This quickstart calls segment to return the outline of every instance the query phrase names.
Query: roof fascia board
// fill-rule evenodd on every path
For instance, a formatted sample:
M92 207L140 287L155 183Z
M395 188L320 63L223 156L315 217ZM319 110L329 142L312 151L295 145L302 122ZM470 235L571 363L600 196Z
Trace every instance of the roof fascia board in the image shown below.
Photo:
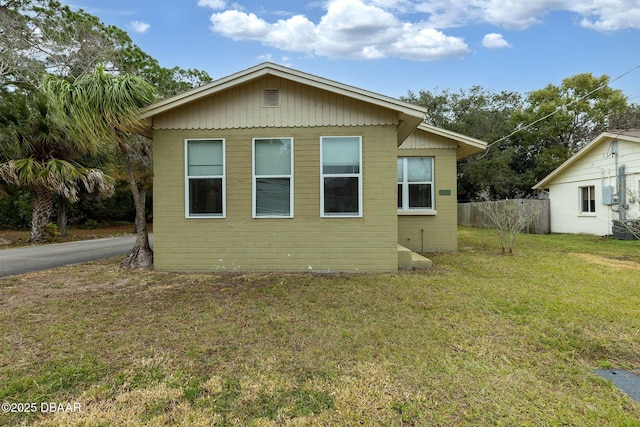
M418 117L421 121L427 113L426 108L411 104L389 97L312 75L271 63L264 63L214 81L208 84L158 102L146 108L143 112L142 117L147 118L191 102L266 75L272 75L313 86L336 93L397 111L408 116Z
M173 96L157 102L143 109L143 118L149 118L166 111L176 108L200 98L219 92L267 74L266 70L260 71L257 66L213 81L209 83L182 93Z
M459 151L458 160L484 150L487 148L487 143L481 140L431 125L423 123L418 126L418 129L438 135L457 142L459 145L458 153ZM464 148L460 148L462 145Z

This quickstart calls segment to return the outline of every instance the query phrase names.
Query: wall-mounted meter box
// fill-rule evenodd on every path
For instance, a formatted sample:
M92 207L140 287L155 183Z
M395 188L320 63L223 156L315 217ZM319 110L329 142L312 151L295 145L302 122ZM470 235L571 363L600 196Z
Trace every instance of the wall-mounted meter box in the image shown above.
M618 200L617 194L615 194L615 187L613 186L603 186L602 203L604 205L612 205L617 203L617 198Z

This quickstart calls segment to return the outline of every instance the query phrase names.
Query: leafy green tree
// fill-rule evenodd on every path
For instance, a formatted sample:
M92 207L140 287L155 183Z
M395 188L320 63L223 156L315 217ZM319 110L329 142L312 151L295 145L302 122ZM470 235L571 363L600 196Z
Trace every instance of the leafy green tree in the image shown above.
M143 268L151 266L153 262L153 253L150 247L146 225L145 190L141 191L137 181L135 166L132 160L130 140L146 130L140 116L140 110L155 100L153 87L143 78L129 74L108 73L99 66L94 72L80 76L73 83L50 75L44 82L44 90L51 103L57 120L74 138L92 140L115 145L119 151L125 164L136 209L136 242L132 251L122 262L123 266L129 268Z
M417 94L409 90L406 97L400 97L400 100L424 107L429 111L425 120L426 123L443 129L454 130L450 128L455 125L454 102L453 98L455 95L451 93L449 89L444 89L437 93L427 90L420 90Z
M403 100L426 107L429 111L426 120L429 124L470 136L490 143L512 132L514 128L510 118L514 110L522 106L522 97L519 93L504 91L497 93L479 86L475 86L470 89L453 92L446 90L436 93L422 90L417 94L410 92ZM472 156L458 163L458 193L460 200L471 200L492 197L502 198L515 193L519 187L519 175L510 168L514 151L504 144L490 151Z
M514 150L510 147L502 147L498 146L487 151L473 156L458 163L458 189L460 201L467 201L492 200L509 198L518 193L520 189L521 176L511 168L512 159Z
M0 105L0 180L4 185L15 186L30 192L33 197L30 242L39 243L46 241L44 231L52 216L54 199L56 195L72 202L77 201L80 185L89 192L97 192L108 195L113 192L112 180L99 169L83 167L78 161L84 156L97 156L99 146L77 139L71 139L52 121L46 99L41 95L14 91L2 93Z
M447 90L437 94L421 90L417 95L410 92L406 100L429 108L427 120L430 124L471 136L489 142L489 150L464 160L458 164L458 192L461 199L468 200L488 198L499 199L531 194L531 187L600 133L609 129L638 127L638 106L628 106L623 92L610 88L608 76L595 77L588 72L564 79L560 86L550 85L542 89L531 92L523 99L521 95L510 92L495 93L476 86L467 91L452 93Z
M627 109L626 98L621 90L612 89L609 85L609 77L605 75L596 77L589 73L583 73L564 79L559 87L551 84L542 89L530 92L527 96L525 106L514 111L513 118L516 127L528 127L517 134L517 140L526 146L533 145L540 147L560 147L574 153L598 135L611 128L611 118L624 113Z
M462 90L455 92L446 89L438 93L423 90L416 94L410 91L407 97L400 97L405 101L426 107L429 111L426 118L426 123L439 127L467 135L488 142L493 141L512 131L514 127L508 122L514 110L522 106L522 98L520 94L514 92L504 91L497 93L479 86L474 86L468 90Z
M32 195L27 191L15 186L0 186L0 229L14 230L21 229L28 229L31 221L33 204L32 199Z
M514 111L512 122L519 131L510 138L510 144L515 150L512 166L523 178L523 191L530 192L533 185L556 168L595 137L615 125L615 118L623 115L628 108L626 98L622 91L613 89L609 86L609 76L594 77L590 72L563 79L561 86L549 85L542 89L530 92L527 97L525 106Z
M621 130L640 129L640 105L633 103L628 105L626 109L622 113L614 114L610 119L610 130Z
M50 73L67 77L77 75L89 71L100 62L116 62L119 55L117 49L120 41L118 31L115 27L104 26L97 18L81 10L76 12L54 0L0 0L0 81L5 86L12 86L28 89L36 89L45 73Z
M75 11L55 0L0 0L0 86L5 87L21 88L35 92L40 86L43 78L48 72L72 82L81 75L93 72L99 64L108 72L141 76L155 86L160 97L166 97L205 83L212 79L206 72L176 67L164 68L156 60L136 46L125 32L117 27L104 25L98 18L81 10ZM130 160L143 189L151 189L151 145L143 138L130 138L127 145ZM64 199L60 200L58 218L59 225L63 230L65 215Z
M134 44L126 32L114 26L105 25L96 17L82 10L75 11L55 0L0 0L0 82L3 87L12 86L33 89L39 86L42 78L46 73L70 79L91 72L100 64L107 70L140 75L157 87L160 97L172 95L202 84L212 80L206 72L192 69L183 69L179 67L165 68Z

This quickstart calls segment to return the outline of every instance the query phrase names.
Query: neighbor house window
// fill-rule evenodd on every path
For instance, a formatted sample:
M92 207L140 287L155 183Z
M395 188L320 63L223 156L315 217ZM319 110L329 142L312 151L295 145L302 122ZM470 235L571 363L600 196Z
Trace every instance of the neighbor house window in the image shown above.
M595 213L595 206L596 208L595 199L595 186L589 186L587 187L580 187L581 213Z
M271 138L267 139L254 139L253 144L253 217L293 217L293 140L289 138Z
M186 176L185 189L185 211L186 217L224 217L225 213L225 166L224 162L225 154L224 139L192 139L185 141L185 172Z
M325 217L334 216L362 216L362 180L361 137L321 137L321 216Z
M433 157L410 157L406 158L398 158L397 164L398 170L398 210L425 209L434 209L433 180L433 169L434 161Z

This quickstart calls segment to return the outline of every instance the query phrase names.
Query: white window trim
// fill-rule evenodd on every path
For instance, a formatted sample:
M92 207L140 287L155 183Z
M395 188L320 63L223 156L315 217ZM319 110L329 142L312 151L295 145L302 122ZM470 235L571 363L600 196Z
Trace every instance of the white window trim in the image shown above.
M435 184L435 156L411 156L409 157L398 157L398 159L402 159L403 163L403 173L402 182L397 182L403 186L402 197L403 195L402 208L397 209L398 215L436 215ZM411 184L431 184L431 194L432 208L409 208L409 193L408 188L410 183L408 181L408 158L414 157L416 158L423 157L431 158L432 174L432 181L418 182L411 182Z
M226 140L223 138L188 138L184 140L184 177L185 175L184 193L185 218L189 219L216 218L226 218ZM188 145L189 141L209 141L207 140L221 141L222 143L223 171L222 176L218 175L204 176L198 176L197 179L216 178L222 178L222 214L190 214L189 208L190 192L189 185L190 177L188 174Z
M396 213L400 216L436 216L438 212L434 209L429 209L415 208L410 210L406 209L398 209Z
M279 218L294 218L294 137L262 137L260 138L253 138L252 143L252 218L256 219ZM270 139L286 139L290 140L291 146L291 173L288 175L255 175L255 160L256 159L255 152L256 141L261 140L268 140ZM256 192L256 180L260 178L290 178L290 211L289 215L257 215Z
M597 206L595 197L596 191L595 185L584 185L578 187L578 195L579 201L578 199L579 206L578 217L593 217L597 216ZM593 192L589 191L589 196L593 196L594 204L594 211L583 211L583 206L582 191L585 187L589 189L593 188Z
M321 136L320 139L320 216L323 218L359 218L363 217L363 173L362 150L362 136L349 135L339 136L335 136ZM323 140L328 139L336 139L339 138L357 138L359 146L359 173L355 174L329 174L325 175L323 171ZM332 177L358 177L358 212L350 214L346 213L330 213L328 214L324 212L324 180L325 176Z

